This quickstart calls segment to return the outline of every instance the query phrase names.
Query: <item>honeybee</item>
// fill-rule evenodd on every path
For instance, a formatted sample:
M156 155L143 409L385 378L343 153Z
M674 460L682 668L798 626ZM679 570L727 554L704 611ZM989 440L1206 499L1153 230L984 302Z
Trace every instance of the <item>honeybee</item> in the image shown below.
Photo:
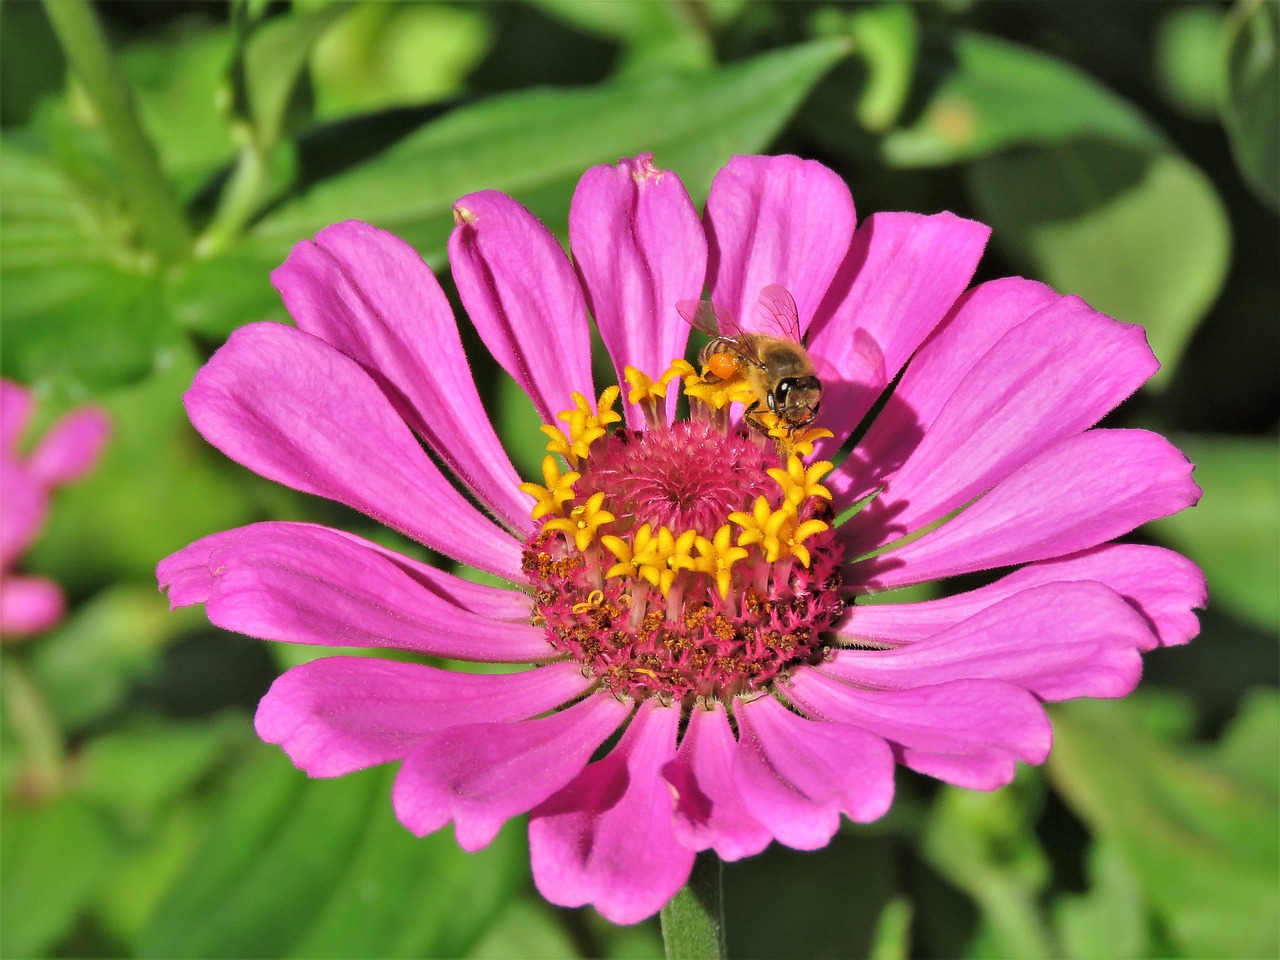
M762 406L776 416L779 424L791 430L808 426L818 415L823 387L801 340L798 313L793 298L785 288L777 284L764 287L755 310L757 331L745 331L729 316L708 301L680 301L676 309L689 324L713 338L699 353L699 362L708 374L722 381L743 378L756 398L743 415L752 426L764 430L757 416Z

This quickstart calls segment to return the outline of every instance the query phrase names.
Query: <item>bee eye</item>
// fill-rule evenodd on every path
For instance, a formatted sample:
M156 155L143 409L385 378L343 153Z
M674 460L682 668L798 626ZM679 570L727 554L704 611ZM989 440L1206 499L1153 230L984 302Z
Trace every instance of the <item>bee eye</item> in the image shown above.
M777 413L779 409L785 409L787 398L793 384L793 378L784 378L778 382L772 391L770 391L767 397L767 403L771 412Z

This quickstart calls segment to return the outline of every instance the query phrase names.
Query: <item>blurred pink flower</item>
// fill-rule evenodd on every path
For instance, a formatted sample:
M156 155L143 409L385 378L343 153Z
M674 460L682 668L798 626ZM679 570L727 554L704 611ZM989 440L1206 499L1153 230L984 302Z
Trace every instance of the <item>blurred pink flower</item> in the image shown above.
M5 379L0 382L0 639L10 641L49 629L62 619L65 601L57 584L46 578L16 574L16 563L37 537L44 523L51 493L57 487L79 478L94 466L108 437L109 423L104 413L87 407L69 413L50 428L28 456L22 456L18 446L33 409L31 391Z
M469 582L337 529L299 523L264 523L209 536L161 562L157 573L174 606L204 602L214 624L261 638L322 645L396 648L439 658L533 666L501 675L346 655L313 661L284 673L259 705L256 729L315 777L402 759L392 799L401 822L420 835L452 823L464 849L483 848L507 819L528 811L533 879L546 898L628 924L654 914L687 879L696 850L732 860L759 852L772 840L803 850L826 845L843 815L869 822L890 807L896 762L955 784L993 790L1050 750L1043 700L1124 696L1139 680L1142 651L1194 637L1204 580L1188 560L1162 548L1106 542L1198 500L1189 462L1163 438L1142 430L1089 429L1157 370L1143 333L1027 279L1002 279L967 290L989 230L954 215L872 214L857 229L848 187L828 168L792 157L735 157L716 177L701 219L677 176L642 157L586 171L569 211L572 264L548 230L509 196L486 190L458 200L449 254L460 297L485 346L534 401L550 441L541 484L521 483L480 401L450 308L433 274L406 243L365 223L343 222L298 245L272 277L298 327L259 322L237 331L197 376L185 402L196 429L227 455L267 478L349 505L442 554L515 584L514 590ZM774 284L790 290L824 394L817 428L768 441L723 403L752 398L680 366L690 331L676 305L704 293L758 331L757 299ZM911 584L996 568L1017 568L979 589L935 601L868 605L859 598ZM589 315L625 387L621 426L613 387L593 402ZM858 427L905 365L906 371L868 430ZM694 416L672 419L682 381Z

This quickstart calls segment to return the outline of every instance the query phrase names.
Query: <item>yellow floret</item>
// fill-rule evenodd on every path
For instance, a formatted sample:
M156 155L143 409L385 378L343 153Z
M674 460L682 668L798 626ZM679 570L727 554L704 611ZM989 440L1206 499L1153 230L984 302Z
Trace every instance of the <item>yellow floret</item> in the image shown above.
M820 461L806 466L798 456L792 454L788 459L786 470L779 468L771 468L766 472L780 485L786 502L797 508L809 498L816 497L831 500L831 492L818 482L835 467L829 461Z
M590 497L586 503L573 507L568 517L561 517L546 522L545 529L564 532L573 542L580 552L585 551L594 540L599 527L616 519L614 515L603 508L604 492L598 492Z
M695 538L695 545L699 555L694 561L694 569L712 577L722 599L727 598L731 584L733 566L749 555L744 547L733 545L731 527L726 523L720 527L712 539L700 536Z
M520 483L519 489L534 498L535 502L532 512L532 519L536 521L550 514L563 515L562 505L575 497L573 485L580 478L580 474L575 471L561 472L558 462L550 454L544 457L542 468L545 486L530 482Z

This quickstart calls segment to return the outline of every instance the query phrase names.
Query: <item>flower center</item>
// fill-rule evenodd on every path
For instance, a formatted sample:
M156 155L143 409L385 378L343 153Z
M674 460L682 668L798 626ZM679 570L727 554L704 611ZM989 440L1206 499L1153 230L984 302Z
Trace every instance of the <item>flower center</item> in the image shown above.
M585 398L575 394L576 409L559 414L568 427L543 426L550 440L543 466L545 486L527 482L520 488L534 497L533 517L542 523L524 550L524 569L534 587L534 624L544 626L552 649L573 658L607 687L638 700L655 696L690 707L699 699L727 699L767 688L797 664L818 662L824 655L823 633L842 611L840 565L843 558L831 527L830 494L820 483L831 463L805 463L823 430L794 431L772 426L769 436L752 426L732 426L727 415L730 402L756 400L744 385L699 373L679 359L656 382L628 367L630 398L644 410L648 429L609 428L622 419L613 409L619 388L607 388L593 411ZM673 382L682 382L690 403L690 420L667 423L664 395Z

